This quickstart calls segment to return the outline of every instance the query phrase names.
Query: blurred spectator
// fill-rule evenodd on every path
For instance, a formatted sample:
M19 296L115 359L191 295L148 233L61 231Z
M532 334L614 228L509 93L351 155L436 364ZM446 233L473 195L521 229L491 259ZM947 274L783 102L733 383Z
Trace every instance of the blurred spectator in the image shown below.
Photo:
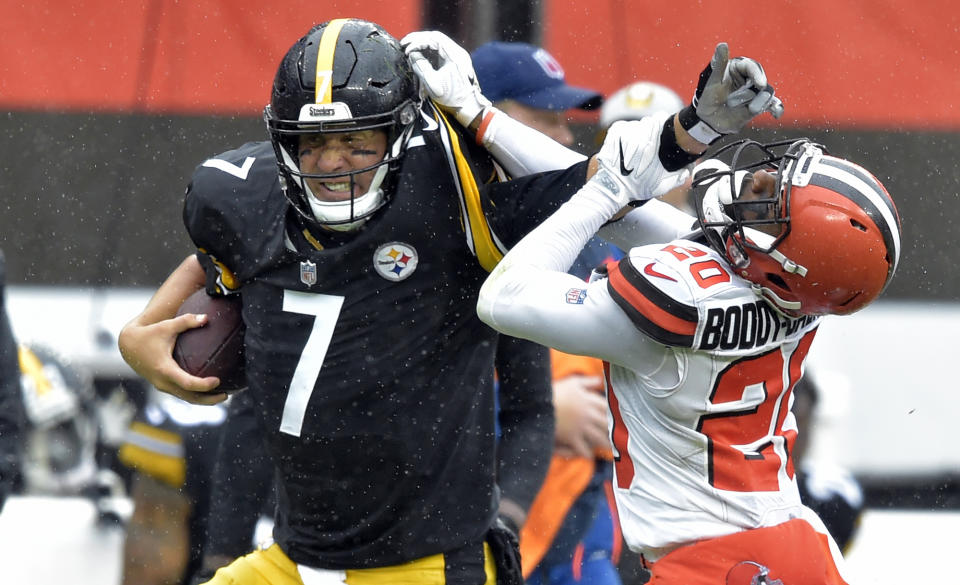
M210 478L215 462L217 438L226 417L226 409L223 405L199 406L190 404L163 393L151 391L146 405L131 424L125 441L119 450L119 460L132 469L130 495L134 504L134 511L128 527L124 551L124 584L131 585L187 584L200 567L206 535L210 495Z
M610 471L603 458L608 451L606 412L600 361L551 351L554 409L556 414L555 451L545 483L535 499L520 533L521 558L527 583L560 584L583 577L585 564L574 564L575 556L584 549L581 541L597 515L600 503L604 503L603 484ZM477 48L471 56L481 89L495 107L566 146L574 145L574 137L569 125L568 111L572 109L593 110L602 103L602 96L596 91L567 85L562 67L546 50L524 43L491 42ZM620 251L595 237L581 254L570 272L586 279L594 267L619 256ZM611 532L603 538L586 571L598 583L619 583L609 552L613 547Z
M44 347L20 345L18 351L24 407L28 424L21 447L23 462L24 492L33 495L79 495L96 483L98 428L92 382L86 373Z
M534 128L566 146L574 145L574 137L569 125L567 113L571 109L594 110L603 102L602 94L592 90L566 84L563 67L545 49L524 43L512 43L495 41L479 46L471 55L479 84L484 95L499 109L513 118Z
M636 81L618 90L605 100L601 108L599 124L601 129L598 144L602 142L608 128L616 121L627 120L638 120L653 114L663 112L676 112L683 108L685 104L677 93L664 85L650 81Z
M91 376L87 370L50 349L38 344L19 344L18 358L25 425L18 448L22 469L22 493L26 496L57 496L87 498L96 506L98 524L123 525L129 516L124 482L120 475L100 460L101 445L100 414Z
M16 343L6 310L5 287L5 258L0 251L0 510L2 510L6 497L18 488L21 480L21 462L19 447L21 443L25 425L20 386L20 379Z
M819 401L820 389L814 372L808 370L794 387L792 411L795 417L799 431L793 454L798 486L803 503L815 511L824 523L842 551L846 553L855 536L863 510L864 500L861 486L854 476L845 469L805 457L811 436L816 433L815 418L816 409Z
M606 423L607 408L603 393L603 367L600 360L551 350L551 357L558 426L556 451L545 483L531 509L527 525L521 533L521 558L528 585L565 584L571 583L619 584L620 580L615 567L621 547L618 523L604 491L612 475ZM561 425L579 425L581 432L593 432L586 444L588 452L573 451L563 443Z
M574 145L574 137L569 124L568 112L573 109L589 111L595 110L603 104L603 96L597 91L567 84L562 66L544 49L526 43L493 41L480 46L471 54L478 82L484 95L499 109L513 118L535 129L568 147ZM592 269L607 260L620 258L621 252L595 236L584 248L570 272L587 277Z

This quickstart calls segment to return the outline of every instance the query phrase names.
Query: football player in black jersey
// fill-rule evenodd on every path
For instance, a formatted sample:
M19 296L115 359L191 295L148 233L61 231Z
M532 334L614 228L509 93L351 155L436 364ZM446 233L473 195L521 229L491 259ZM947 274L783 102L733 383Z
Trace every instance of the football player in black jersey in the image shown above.
M499 519L517 534L541 484L550 460L553 416L548 376L549 357L542 346L508 336L500 336L495 362L499 391L499 439L497 445L497 483L500 490ZM249 551L255 535L260 533L273 519L274 500L272 487L273 471L263 464L264 453L252 395L245 392L234 395L228 403L229 415L223 427L215 468L205 470L213 472L209 515L201 570L192 575L189 582L195 584L208 581L217 569ZM193 464L187 459L188 470Z
M395 565L414 560L454 582L484 582L491 567L482 545L498 507L493 468L492 360L498 337L477 322L472 304L485 270L501 254L500 241L512 242L544 215L531 216L518 226L509 221L522 204L549 210L585 178L585 166L525 183L485 185L498 175L490 157L457 126L449 123L432 105L421 106L418 84L399 45L378 27L358 21L334 21L316 28L296 45L281 65L267 117L272 142L249 144L204 163L194 175L186 201L184 221L202 253L187 260L159 292L192 290L208 279L208 291L223 294L241 291L247 325L247 359L251 363L250 386L281 478L276 534L279 545L263 552L310 568L342 571ZM222 399L217 393L190 399L204 404ZM184 390L211 386L190 380ZM543 416L550 416L548 385ZM179 391L161 380L160 389Z
M272 584L351 583L519 583L515 543L494 527L498 509L492 375L498 336L476 318L478 288L504 252L582 186L597 162L525 147L560 170L505 180L505 170L483 149L497 115L469 87L445 94L432 84L427 90L461 125L452 124L432 100L421 101L418 79L398 42L373 23L343 18L316 26L293 46L281 63L265 115L271 141L247 144L202 163L193 175L184 203L184 223L198 250L171 274L145 309L124 328L118 344L129 365L159 389L198 404L223 402L216 378L195 378L179 368L170 355L178 333L203 324L205 316L173 316L182 300L202 286L211 294L239 294L243 302L247 379L277 476L275 542L220 569L210 583ZM682 162L706 148L672 123L664 127L664 151ZM515 157L510 164L522 171L522 161ZM463 127L477 128L476 140ZM451 62L440 60L438 72Z

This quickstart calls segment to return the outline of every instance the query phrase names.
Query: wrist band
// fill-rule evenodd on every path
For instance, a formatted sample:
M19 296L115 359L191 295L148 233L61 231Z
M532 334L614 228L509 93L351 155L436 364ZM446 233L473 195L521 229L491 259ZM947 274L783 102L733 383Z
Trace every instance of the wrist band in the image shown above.
M680 169L695 161L701 155L690 154L684 150L677 144L674 123L674 117L670 116L664 124L660 137L660 143L658 154L661 163L667 171L672 172Z
M690 105L680 111L679 116L681 125L694 139L703 144L710 145L723 135L716 131L697 116L694 106Z
M490 123L494 116L494 108L487 108L483 115L483 116L476 133L475 140L478 145L483 145L483 138Z

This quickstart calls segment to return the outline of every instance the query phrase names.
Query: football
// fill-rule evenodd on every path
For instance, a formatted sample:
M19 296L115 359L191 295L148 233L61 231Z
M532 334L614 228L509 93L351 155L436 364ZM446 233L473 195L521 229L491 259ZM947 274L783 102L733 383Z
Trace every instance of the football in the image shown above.
M185 300L177 312L178 316L186 313L207 314L208 320L204 326L187 330L179 334L175 343L173 357L182 369L193 375L201 377L212 376L220 377L221 382L217 390L225 392L235 392L246 387L244 363L244 325L241 313L241 304L238 296L216 297L208 295L204 289L200 289Z

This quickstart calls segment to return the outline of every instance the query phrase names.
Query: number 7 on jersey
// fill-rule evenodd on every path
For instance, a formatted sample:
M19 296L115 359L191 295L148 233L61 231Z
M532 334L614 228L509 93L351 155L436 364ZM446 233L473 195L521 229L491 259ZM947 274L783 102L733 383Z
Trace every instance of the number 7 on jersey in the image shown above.
M342 296L327 295L284 290L283 303L283 311L315 316L313 326L299 359L290 383L282 414L280 431L299 438L308 404L327 353L344 300Z

